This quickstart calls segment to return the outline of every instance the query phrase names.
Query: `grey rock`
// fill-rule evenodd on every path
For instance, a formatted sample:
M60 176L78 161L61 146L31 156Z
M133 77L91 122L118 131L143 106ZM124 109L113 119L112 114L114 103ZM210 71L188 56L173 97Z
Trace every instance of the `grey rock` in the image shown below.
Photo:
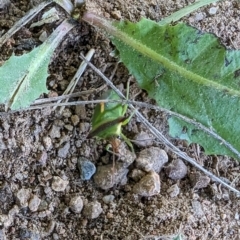
M199 189L204 188L208 186L210 182L210 178L209 177L198 172L194 172L190 174L191 183L194 189L198 190Z
M22 181L24 177L22 173L16 173L15 178L21 181Z
M129 170L122 165L122 164L117 162L114 168L112 164L110 164L102 166L98 166L97 169L97 170L93 178L96 185L102 189L106 190L112 188L115 184L119 184L126 176Z
M53 240L59 240L60 239L58 234L57 233L53 233Z
M76 196L72 198L71 199L69 205L70 209L75 213L80 213L82 210L83 206L83 202L81 197L80 196Z
M9 220L8 215L4 214L0 214L0 226L3 227L3 226L6 227L6 222L10 221Z
M66 108L64 108L62 115L66 118L70 118L72 115L72 111L71 113L70 109Z
M68 142L66 143L65 143L63 147L59 148L58 153L58 157L65 158L66 158L70 148L70 143Z
M74 126L75 126L79 123L79 119L78 115L72 115L71 117L71 121L73 125Z
M134 153L127 148L125 142L118 139L116 139L115 142L118 146L118 162L121 162L123 167L127 168L128 167L133 163L136 158L136 157L135 153Z
M50 137L46 136L44 137L43 138L43 144L45 148L47 151L51 149L52 147L52 141Z
M152 147L145 149L140 152L138 157L136 160L136 167L143 170L147 172L154 171L158 173L160 172L166 162L168 162L168 156L165 151L157 147Z
M199 217L200 217L204 216L204 212L202 208L202 206L200 202L196 200L193 200L192 203L192 207L195 215Z
M48 156L46 151L41 152L39 155L38 153L37 160L42 166L46 166L47 158Z
M129 175L129 177L133 179L135 182L140 181L141 177L142 179L144 175L145 175L147 174L143 171L139 169L133 169Z
M8 149L7 148L7 147L5 143L1 140L0 141L0 150Z
M81 119L86 119L87 115L85 106L83 105L77 105L75 109L75 111L76 115L81 116Z
M87 180L91 179L91 177L95 174L96 170L96 168L94 164L90 161L87 159L83 157L80 157L78 160L78 167L80 174L81 179L83 180Z
M54 176L53 179L52 184L51 186L53 190L57 192L61 192L64 191L69 183L69 181L68 180L64 180L61 178L57 176Z
M159 175L155 172L150 172L142 178L139 182L134 185L133 190L134 193L139 195L142 196L147 197L156 195L160 193L160 180Z
M173 198L179 195L180 191L180 190L177 184L175 184L171 186L167 191L167 193L171 196L169 197Z
M5 233L5 229L0 229L0 240L6 240L7 239Z
M68 130L69 131L73 131L73 126L71 124L68 124L64 125L64 128Z
M28 206L28 201L30 197L31 193L31 190L29 189L25 189L23 188L19 190L16 195L17 203L19 205L22 207L24 207Z
M209 14L211 15L215 15L217 12L218 8L216 7L211 7L209 10Z
M24 239L29 238L27 239L31 238L32 234L32 232L26 228L21 228L19 232L19 235L20 239Z
M33 212L37 211L39 206L41 202L41 200L37 195L33 195L29 201L28 205L30 210Z
M195 21L199 21L203 20L204 16L202 12L198 13L195 15Z
M89 203L85 206L83 210L83 214L86 218L93 219L97 218L102 212L103 210L100 203L97 201L93 201L95 202Z
M0 0L0 10L5 8L9 6L11 2L9 1L11 0Z
M47 39L48 35L46 31L43 31L40 35L38 39L42 42L43 42ZM50 87L51 85L54 86L55 82L56 81L51 81L49 84Z
M153 143L153 141L149 134L145 132L141 131L140 133L136 134L133 140L134 140L134 144L135 144L140 147L147 147L152 145Z
M187 173L187 168L183 161L180 159L176 159L178 160L173 160L173 162L167 166L165 170L166 170L166 175L167 173L168 177L174 180L179 180L185 177Z
M6 228L10 227L12 224L15 218L15 215L19 213L19 207L15 205L14 206L8 213L8 215L2 214L0 214L0 225L5 227Z
M115 198L114 195L110 195L112 194L108 195L107 195L103 197L103 202L107 204L108 204L112 202L113 202L114 198Z
M61 136L61 135L60 131L61 127L56 125L52 125L51 129L50 129L49 133L48 133L51 138L60 138Z
M79 125L79 129L81 133L84 133L88 131L90 127L90 124L87 122L81 122Z

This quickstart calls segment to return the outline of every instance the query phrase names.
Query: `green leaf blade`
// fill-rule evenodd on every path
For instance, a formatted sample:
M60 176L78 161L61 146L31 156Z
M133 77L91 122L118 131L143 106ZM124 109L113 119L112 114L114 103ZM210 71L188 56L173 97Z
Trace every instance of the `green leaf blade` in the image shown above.
M75 26L65 20L49 37L44 43L30 52L21 56L11 56L0 68L0 103L6 104L6 109L10 108L13 110L15 110L28 107L31 103L43 93L47 93L48 91L46 87L46 81L48 74L48 66L50 62L52 56L55 49L58 45L67 32L71 30Z
M160 106L171 110L196 121L211 129L228 142L240 152L240 120L238 116L240 103L240 51L231 51L227 50L221 45L216 37L210 34L204 34L198 30L187 26L183 24L178 24L174 26L168 25L161 26L149 20L144 19L136 24L123 22L115 24L120 32L112 40L120 52L121 59L128 69L136 78L141 88L147 90L150 97L154 98ZM206 153L228 155L236 157L236 155L216 140L205 133L198 130L197 127L174 118L169 121L171 130L170 133L176 137L187 139L190 142L195 142L201 144L204 148Z

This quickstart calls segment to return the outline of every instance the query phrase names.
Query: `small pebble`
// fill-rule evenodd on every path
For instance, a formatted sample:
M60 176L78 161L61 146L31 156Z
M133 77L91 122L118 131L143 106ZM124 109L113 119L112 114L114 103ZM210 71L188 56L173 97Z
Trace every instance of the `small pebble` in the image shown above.
M2 226L6 226L5 225L8 220L8 216L5 214L1 214L0 212L0 225L2 229Z
M165 170L167 175L168 175L168 177L174 180L179 180L185 177L187 173L187 168L183 161L180 159L176 159L178 160L173 160L173 162L167 166Z
M204 212L202 208L202 206L200 202L196 200L193 200L192 202L192 206L194 214L199 217L200 217L204 216Z
M215 15L217 11L218 8L216 7L211 7L209 10L209 14L211 15Z
M115 144L117 144L118 148L118 154L119 156L118 161L122 163L123 167L127 168L128 167L133 163L136 158L136 155L126 147L126 143L125 142L118 139L115 139Z
M114 218L114 217L113 213L108 212L106 216L109 220L110 219Z
M86 109L84 105L77 105L75 109L76 116L77 115L81 117L81 119L86 119L87 114L86 113Z
M40 153L37 157L37 161L43 166L45 166L47 161L47 158L48 156L46 151L44 151Z
M85 122L81 122L79 125L79 129L81 133L84 133L88 131L90 127L89 123Z
M196 189L196 190L204 188L208 186L210 182L210 178L209 177L198 172L194 172L190 174L190 177L191 183L194 189Z
M42 43L43 42L47 39L48 36L46 31L44 31L40 34L39 39ZM50 85L50 84L49 83L49 85Z
M121 15L121 11L117 10L113 11L112 10L111 14L115 19L119 20L123 17Z
M133 169L129 175L130 179L131 178L136 182L140 181L141 177L142 179L143 177L146 173L143 171L139 169Z
M96 170L96 168L94 164L90 161L87 159L83 157L80 157L78 160L78 167L80 174L80 178L83 180L87 180L91 179L91 177L95 174Z
M72 116L72 112L67 108L64 108L62 115L66 118L68 118Z
M5 233L5 229L0 229L0 239L2 240L6 240L7 239Z
M60 138L61 137L60 128L61 130L60 126L58 126L54 124L54 126L53 124L49 132L50 133L48 133L51 138Z
M22 239L31 238L32 234L32 232L25 228L21 228L19 232L19 236L21 240Z
M57 192L61 192L64 191L69 183L69 181L65 180L64 180L61 178L57 176L54 176L53 179L52 184L51 186L53 190Z
M81 197L80 196L76 196L72 198L71 199L69 205L70 209L75 213L80 213L82 210L83 206L83 202Z
M54 230L54 229L56 225L56 221L54 220L50 220L50 221L44 231L41 232L41 235L43 239L46 239L46 237L51 235Z
M19 190L16 195L17 201L17 202L21 207L25 207L28 206L28 201L30 197L31 191L30 189L25 189L23 188Z
M30 210L33 212L37 211L39 206L41 202L41 200L37 195L33 195L30 200L28 205Z
M222 192L222 199L226 201L229 201L230 199L229 191L225 189L223 189ZM209 180L210 180L210 179L209 178Z
M57 233L53 233L53 240L59 240L59 235Z
M107 204L111 203L112 201L113 203L114 197L115 199L114 195L107 195L103 197L103 202Z
M90 203L85 206L83 210L83 214L86 218L90 219L94 219L98 217L102 212L103 210L100 203L97 201L93 201L95 202Z
M66 158L70 148L70 143L68 142L66 142L63 147L59 148L58 151L58 157L65 158Z
M141 196L148 197L156 195L160 193L160 179L159 175L155 172L150 172L142 178L139 182L134 185L133 190L134 193L139 195Z
M145 149L140 152L138 157L136 160L136 167L141 169L147 172L154 171L158 173L160 172L166 162L168 162L168 156L165 151L157 147L152 147Z
M11 4L10 0L1 0L0 3L0 10L1 10L7 7Z
M43 211L47 209L48 209L48 205L47 201L43 200L42 200L39 206L38 211Z
M129 170L127 168L123 167L123 165L119 163L116 163L114 169L112 164L111 164L100 166L97 167L97 170L93 178L97 186L104 190L106 190L112 188L115 184L119 184L120 183L125 179L127 174Z
M173 198L179 195L180 191L180 190L177 184L175 184L171 186L167 191L167 193L171 196L169 197Z
M148 147L152 145L153 144L153 140L152 139L149 135L148 133L141 131L140 133L136 134L133 140L134 140L134 144L140 147Z
M12 209L8 212L8 215L2 214L0 214L0 225L5 227L6 228L7 228L12 225L15 219L15 215L19 213L19 207L16 205L14 205Z
M22 181L24 176L23 175L22 173L16 173L15 178L21 181Z
M68 124L64 125L64 128L68 130L69 131L73 131L73 126L71 124Z
M50 137L46 136L44 137L43 138L43 144L47 152L48 151L52 148L52 141Z
M75 126L79 123L79 119L78 115L72 115L71 117L71 121L74 126Z
M203 20L204 16L203 13L197 13L195 16L195 21L199 21Z

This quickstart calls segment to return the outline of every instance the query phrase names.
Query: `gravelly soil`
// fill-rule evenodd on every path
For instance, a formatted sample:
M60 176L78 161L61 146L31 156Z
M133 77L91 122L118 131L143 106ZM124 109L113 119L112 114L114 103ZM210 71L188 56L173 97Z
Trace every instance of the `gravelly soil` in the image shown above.
M238 197L211 180L205 188L198 189L194 183L206 177L187 163L188 174L181 180L172 180L168 178L165 169L160 172L161 186L160 194L150 197L140 197L133 193L134 179L128 176L126 185L119 185L109 190L101 190L92 180L82 181L76 164L80 156L84 156L98 166L106 164L110 155L105 151L106 142L93 139L85 140L89 131L94 105L67 107L62 114L49 108L41 110L24 111L12 113L1 113L0 122L0 239L171 239L180 233L187 239L240 239L239 201ZM49 69L48 87L50 96L61 95L80 64L79 53L85 54L91 47L97 50L91 62L110 78L117 60L109 55L114 48L103 33L83 23L79 23L68 35L56 51ZM240 49L239 3L235 1L222 1L221 3L202 8L184 19L188 23L202 30L216 34L227 47L233 49ZM157 21L193 1L162 1L158 0L140 1L135 0L125 1L93 1L87 1L87 9L112 19L128 19L135 22L143 16ZM185 151L210 171L233 182L233 186L239 189L239 164L234 160L220 156L205 156L200 147L196 145L186 146L185 142L173 140L176 146ZM0 63L5 61L12 53L21 54L42 43L37 39L44 29L48 34L59 24L55 22L33 29L25 26L1 48ZM28 10L41 1L11 1L3 9L0 0L0 35L6 32ZM82 86L77 86L76 91L80 91L97 88L103 85L103 81L89 67L84 74ZM159 129L167 135L166 115L144 109L143 114ZM113 79L114 84L125 89L129 74L123 65L119 64ZM140 131L148 131L134 118L124 129L124 133L130 138ZM162 144L154 143L155 147L160 147L168 153L169 163L179 158L172 153ZM131 97L140 91L133 82L130 91ZM80 98L84 100L97 99L99 93ZM57 6L62 19L67 15ZM145 94L140 92L139 100L146 100ZM136 148L136 154L145 147ZM95 203L93 211L89 206ZM174 195L176 188L179 193Z

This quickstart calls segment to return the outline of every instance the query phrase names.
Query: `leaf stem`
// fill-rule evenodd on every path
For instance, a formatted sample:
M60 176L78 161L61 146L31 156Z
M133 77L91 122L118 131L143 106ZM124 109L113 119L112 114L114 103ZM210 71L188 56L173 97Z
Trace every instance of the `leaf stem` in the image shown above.
M190 71L179 65L155 51L140 42L124 32L113 25L113 23L101 17L96 15L97 14L86 12L82 19L92 25L104 29L107 33L111 35L115 38L122 41L124 43L145 56L150 58L152 60L157 62L166 68L174 72L177 72L179 75L191 80L192 81L202 85L216 89L222 93L226 92L230 95L240 97L240 91L227 87L212 80L207 79L195 73Z

